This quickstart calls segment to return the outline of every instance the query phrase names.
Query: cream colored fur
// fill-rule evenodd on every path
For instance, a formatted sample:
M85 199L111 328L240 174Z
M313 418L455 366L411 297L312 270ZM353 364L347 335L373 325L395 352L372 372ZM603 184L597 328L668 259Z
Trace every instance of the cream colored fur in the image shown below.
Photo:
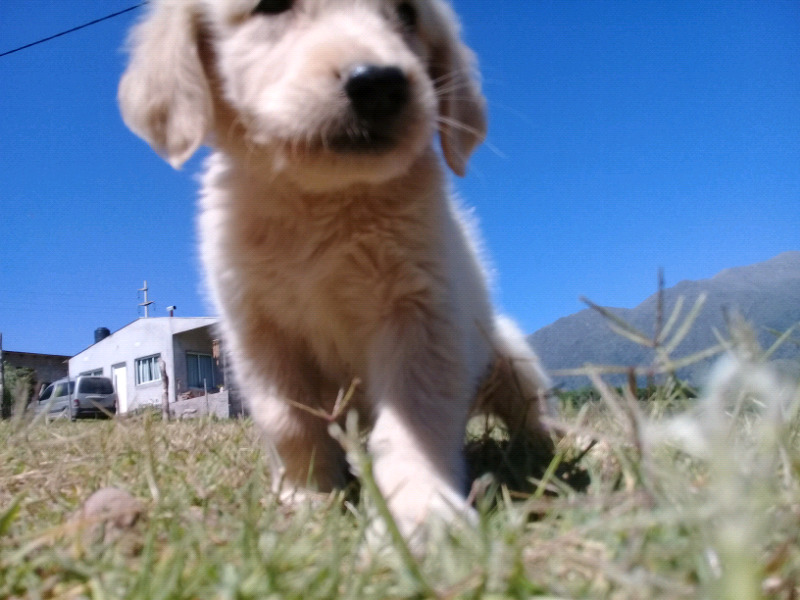
M547 437L538 420L548 383L520 332L508 320L496 319L489 302L485 277L467 226L449 195L447 181L433 143L438 130L445 161L459 176L485 133L484 101L474 75L472 54L459 40L457 21L450 7L441 0L303 0L283 14L252 14L257 0L152 0L149 14L132 32L130 64L120 83L119 100L125 122L177 168L203 143L213 147L204 178L199 225L202 258L238 383L253 415L281 458L273 467L291 489L311 485L322 492L346 483L347 466L343 450L328 434L327 423L297 405L330 410L339 390L358 378L363 382L353 404L371 427L369 442L377 479L404 534L410 537L427 518L472 514L464 499L466 473L462 451L466 422L472 410L492 412L542 440ZM336 140L352 136L353 120L347 96L342 91L344 74L358 64L398 67L407 78L410 92L391 146L373 152L335 149ZM413 27L403 26L397 15L399 3L411 6L417 17Z

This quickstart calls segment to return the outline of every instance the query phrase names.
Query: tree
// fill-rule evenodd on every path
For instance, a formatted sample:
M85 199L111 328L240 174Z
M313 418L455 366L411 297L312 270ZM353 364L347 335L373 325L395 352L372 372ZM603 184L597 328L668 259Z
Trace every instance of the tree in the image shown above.
M25 409L32 399L33 394L37 381L36 373L32 368L26 367L14 367L6 362L3 364L4 370L4 381L2 403L0 410L3 419L10 418L14 409Z

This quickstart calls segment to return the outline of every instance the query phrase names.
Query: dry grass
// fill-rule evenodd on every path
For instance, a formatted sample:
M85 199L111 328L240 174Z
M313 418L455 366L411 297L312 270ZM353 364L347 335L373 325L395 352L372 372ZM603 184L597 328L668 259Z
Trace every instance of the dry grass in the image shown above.
M182 599L313 598L672 598L800 598L800 389L779 379L744 335L733 344L702 399L693 402L666 383L646 403L604 385L599 375L593 375L601 399L564 409L562 459L580 455L591 445L580 463L592 482L584 492L575 492L553 477L555 463L521 495L487 485L480 527L435 532L425 560L417 561L389 538L384 552L371 556L362 543L369 519L363 506L381 504L368 484L361 502L349 503L339 496L301 507L282 506L270 492L261 447L250 421L203 420L163 423L152 415L106 421L41 423L24 420L0 422L0 598ZM110 485L127 491L140 500L144 511L136 524L111 536L87 538L70 518L93 491ZM340 434L368 478L369 462L353 438Z

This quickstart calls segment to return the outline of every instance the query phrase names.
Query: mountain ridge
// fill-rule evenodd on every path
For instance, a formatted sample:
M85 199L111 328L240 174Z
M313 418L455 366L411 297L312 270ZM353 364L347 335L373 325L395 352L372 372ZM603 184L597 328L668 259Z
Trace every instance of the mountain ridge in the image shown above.
M726 332L725 315L726 310L736 310L755 327L761 347L769 347L777 338L776 332L781 333L800 322L800 251L788 251L762 262L749 265L726 268L709 278L698 280L683 280L663 291L664 320L670 316L679 298L685 299L681 315L686 315L701 294L707 294L707 299L691 330L672 355L675 359L688 356L717 344L716 332ZM580 367L586 364L628 366L645 366L653 362L654 352L612 332L604 317L590 307L562 318L530 335L528 341L537 353L548 371ZM634 308L604 307L650 337L654 334L659 293L653 293ZM774 355L774 359L788 363L791 370L800 369L800 345L791 342L783 345ZM695 385L701 384L712 360L708 359L681 370L677 375ZM556 377L554 381L556 386L568 389L589 385L585 377ZM609 380L614 384L622 384L625 376L612 376Z

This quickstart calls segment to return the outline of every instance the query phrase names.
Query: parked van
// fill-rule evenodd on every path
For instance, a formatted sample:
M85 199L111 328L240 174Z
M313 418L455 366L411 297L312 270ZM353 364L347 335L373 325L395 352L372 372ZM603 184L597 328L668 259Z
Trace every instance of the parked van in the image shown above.
M106 377L96 376L79 376L75 378L62 378L48 385L39 395L37 412L43 413L49 418L65 417L74 420L85 417L110 416L116 414L117 397L110 379Z

